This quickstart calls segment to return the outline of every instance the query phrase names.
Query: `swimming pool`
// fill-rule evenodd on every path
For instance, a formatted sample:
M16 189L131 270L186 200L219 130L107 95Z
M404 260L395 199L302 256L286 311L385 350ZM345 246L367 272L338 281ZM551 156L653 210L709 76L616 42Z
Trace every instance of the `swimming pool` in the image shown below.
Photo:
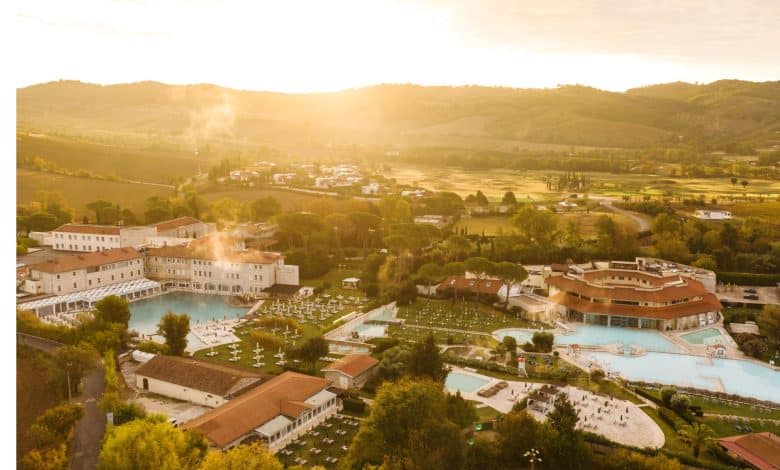
M245 313L248 309L244 307L234 307L228 304L227 297L216 295L200 294L185 292L172 292L130 303L131 317L129 323L129 329L147 335L156 333L159 320L166 312L171 311L175 313L187 313L190 317L191 326L214 319L235 318ZM194 335L189 334L187 338L189 347L204 346Z
M488 379L473 375L457 372L450 372L445 381L445 387L449 390L458 390L462 392L473 392L486 385L491 381Z
M639 357L624 357L602 352L594 352L585 355L600 363L609 365L609 371L618 371L626 379L680 386L686 386L735 394L780 403L780 372L753 362L733 359L723 359L686 355L651 352Z
M364 323L355 327L353 331L357 332L359 336L366 338L382 337L386 336L386 332L387 326L382 324L370 324Z
M722 337L721 333L718 329L714 328L708 328L694 332L681 335L681 337L690 343L695 344L708 344L711 342L706 340L711 338Z
M594 346L602 346L612 344L638 345L648 351L667 352L683 352L683 350L657 331L653 330L616 327L609 327L597 325L578 325L572 334L555 334L554 344L576 344ZM506 336L514 336L520 346L527 341L531 341L534 331L519 329L505 329L495 333L501 339Z

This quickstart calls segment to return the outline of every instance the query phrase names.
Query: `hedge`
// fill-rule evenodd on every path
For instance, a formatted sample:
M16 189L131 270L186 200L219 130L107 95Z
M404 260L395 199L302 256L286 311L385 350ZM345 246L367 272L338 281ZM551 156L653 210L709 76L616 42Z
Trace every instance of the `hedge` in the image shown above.
M635 386L634 390L637 394L641 396L650 400L660 406L664 406L664 404L662 400L652 394L649 393L643 389Z
M740 285L765 286L775 286L780 280L780 274L741 273L737 272L718 272L717 277L718 281L724 283L728 283Z
M347 397L342 400L344 410L349 411L356 413L363 413L366 407L366 403L359 399Z
M682 427L686 425L685 421L680 418L675 412L668 408L663 407L659 407L658 410L659 416L666 422L676 431L677 431Z

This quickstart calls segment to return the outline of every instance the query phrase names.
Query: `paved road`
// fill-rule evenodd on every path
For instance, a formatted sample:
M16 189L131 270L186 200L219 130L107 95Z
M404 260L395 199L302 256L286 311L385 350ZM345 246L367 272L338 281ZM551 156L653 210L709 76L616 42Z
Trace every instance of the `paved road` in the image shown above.
M96 468L106 426L106 417L98 408L97 404L102 396L104 388L104 370L102 364L83 380L83 388L82 393L76 401L84 405L85 411L84 417L77 425L74 433L73 452L70 469L75 470L92 470Z
M636 212L631 211L619 208L613 205L611 199L601 199L600 204L605 207L612 211L626 216L630 218L635 221L638 225L638 231L640 232L645 231L650 229L650 220L646 217Z

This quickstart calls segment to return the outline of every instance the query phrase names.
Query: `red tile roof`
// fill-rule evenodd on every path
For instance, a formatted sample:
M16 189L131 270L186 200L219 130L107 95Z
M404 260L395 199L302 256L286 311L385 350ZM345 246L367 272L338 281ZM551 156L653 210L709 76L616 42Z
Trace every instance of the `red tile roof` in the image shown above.
M67 223L53 230L52 232L60 232L73 233L86 234L109 235L119 235L121 227L117 226L103 225L75 224Z
M139 259L143 258L143 254L132 248L116 248L107 250L73 255L67 255L30 266L30 269L50 273L55 273L72 271L124 261Z
M462 293L469 292L474 293L478 290L480 294L496 295L503 285L502 281L495 279L485 279L467 278L464 276L449 276L436 288L439 293L457 289L456 290Z
M196 359L171 356L158 355L139 367L136 371L136 375L139 375L230 398L230 396L240 393L251 387L258 385L263 379L263 375L242 369Z
M759 470L776 470L780 469L780 437L771 432L762 432L743 435L732 436L716 440L722 447L735 454Z
M200 432L218 447L222 448L251 432L277 416L284 415L296 420L309 406L302 402L330 386L331 381L325 379L287 371L217 408L185 424L185 428Z
M602 298L637 301L660 302L666 302L704 295L708 292L700 282L690 278L681 278L682 284L663 287L643 288L638 288L622 286L609 286L593 285L582 279L576 279L566 275L548 277L545 282L549 285L568 292L577 293L592 298Z
M270 264L278 262L282 257L280 254L276 253L253 250L240 251L224 250L220 247L212 245L203 244L191 245L166 246L157 248L151 248L147 250L147 255L152 256L215 261L224 261L238 263L263 264Z
M338 371L350 377L354 378L364 373L375 366L380 362L377 359L368 354L348 354L322 369L323 372L330 371Z
M570 309L583 313L600 314L643 318L662 319L666 320L715 311L720 311L722 307L716 296L710 293L704 295L702 300L660 307L638 306L628 305L595 303L563 293L557 293L551 300Z

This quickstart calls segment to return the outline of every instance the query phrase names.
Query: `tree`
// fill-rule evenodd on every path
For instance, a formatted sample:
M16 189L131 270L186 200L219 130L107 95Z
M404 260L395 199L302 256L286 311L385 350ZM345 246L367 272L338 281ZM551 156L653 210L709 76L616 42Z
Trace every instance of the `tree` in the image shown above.
M446 253L447 261L456 261L465 258L472 251L473 247L472 243L465 237L456 234L452 234L444 241L443 246Z
M688 410L690 403L690 399L685 395L680 394L676 394L671 398L669 407L679 415L683 416L688 414Z
M424 341L416 343L414 346L409 364L409 370L410 374L417 377L428 378L437 381L443 381L447 373L440 355L439 349L435 342L434 335L430 332Z
M475 308L478 309L478 305L481 287L481 281L486 278L489 273L494 272L496 266L491 261L483 257L471 257L466 260L465 263L466 270L470 272L475 276L477 281L475 288L476 293L475 298Z
M145 220L148 224L164 221L172 218L172 209L170 200L159 196L154 196L147 199L146 202L147 209L144 213Z
M471 402L466 400L461 396L460 391L457 391L455 395L446 395L446 414L447 418L461 428L465 428L477 421L478 417L475 405Z
M71 392L77 392L79 384L82 378L96 366L99 360L100 356L97 350L90 343L82 342L77 345L68 345L57 348L54 353L54 359L59 368L53 372L54 378L59 384L66 385L68 380L70 381Z
M440 278L442 274L440 265L433 263L426 263L419 268L417 274L418 278L423 281L427 284L427 295L430 303L431 291L431 287L432 283L436 281Z
M62 444L67 444L77 423L84 415L84 408L80 405L63 404L46 410L42 415L38 416L28 431L28 436L34 447L40 449L56 447Z
M662 401L666 407L671 407L671 401L673 397L677 394L677 389L674 387L663 387L660 393Z
M702 446L708 442L713 438L714 433L710 427L705 424L697 422L693 422L692 425L682 427L678 432L679 435L682 441L691 447L695 458L698 458Z
M440 383L425 380L421 382L403 378L400 382L383 384L378 390L369 417L365 420L351 445L343 468L361 469L368 465L384 464L384 468L462 468L465 462L466 447L464 438L458 425L449 420L444 392Z
M216 201L211 205L210 212L211 215L214 220L223 222L225 221L230 222L234 222L239 220L241 209L241 204L234 199L226 197L227 198L222 198Z
M223 452L221 451L209 451L198 470L242 470L246 469L269 470L283 470L283 466L272 453L267 450L263 444L257 442L247 445L240 445Z
M547 458L547 464L551 468L581 469L592 468L589 464L592 459L590 450L585 443L582 432L576 429L576 424L579 418L577 413L567 396L561 396L556 399L554 408L548 415L548 423L552 431L552 435L545 444L545 454Z
M551 211L547 210L539 210L530 204L523 204L512 220L513 224L518 230L520 235L536 246L544 253L548 248L552 246L559 236L558 223L558 215Z
M57 218L53 215L47 212L35 212L26 218L25 224L29 231L50 231L56 228L59 224Z
M644 455L637 452L632 452L626 449L622 449L610 455L603 461L599 467L609 470L681 470L682 468L679 461L661 454L653 456Z
M508 335L503 338L502 343L507 350L511 353L514 358L517 353L517 339L512 336Z
M287 213L277 216L277 220L280 229L286 236L288 240L288 245L292 248L298 246L297 241L300 238L304 253L308 254L309 242L313 233L322 229L322 219L319 215L309 212L296 212L294 213Z
M550 429L532 417L524 410L511 410L497 425L497 446L499 450L499 460L502 468L517 468L518 463L527 461L523 454L532 448L543 449L546 442L550 437Z
M742 186L742 187L746 189L749 183L749 181L745 179L744 179L740 181L740 183Z
M95 313L96 318L106 323L121 323L127 328L131 315L129 304L125 299L115 295L109 295L98 301L95 305L96 310Z
M733 175L730 179L732 185L736 185L737 181L738 183L738 178L734 176Z
M369 245L369 241L372 233L376 232L381 225L382 219L376 215L366 212L352 212L347 215L352 222L362 242L363 250L367 249Z
M540 332L536 331L532 337L532 341L537 352L550 352L552 349L554 341L554 337L553 333L549 332Z
M129 422L122 425L109 428L106 434L100 454L98 468L109 470L160 470L197 469L208 449L208 445L204 438L196 432L176 429L162 417L158 416Z
M511 288L515 285L523 282L528 277L528 273L522 265L516 263L506 262L500 262L495 265L494 271L496 274L502 281L506 287L506 296L504 308L507 309Z
M761 331L767 338L769 342L777 348L780 347L780 306L770 304L766 304L757 317L756 321Z
M517 200L515 194L511 191L507 191L502 198L502 204L509 205L513 205L513 206L517 204Z
M386 350L382 353L379 365L377 371L377 375L381 380L392 381L399 379L407 372L412 359L412 353L410 349L403 345L397 345Z
M103 221L103 211L109 208L113 208L115 206L111 202L103 200L98 200L86 204L86 208L90 210L95 212L96 222L98 224L107 223Z
M329 347L327 341L321 336L317 336L315 337L311 337L303 341L303 343L294 349L291 354L292 357L297 358L313 369L320 357L327 355L329 351Z
M716 260L710 255L706 255L702 254L695 260L692 263L693 266L703 269L712 270L717 270L718 266Z
M252 220L257 221L263 221L281 212L281 206L278 200L271 196L260 198L252 202L251 208Z
M190 331L190 317L186 314L182 314L178 315L169 311L160 319L158 326L158 333L164 336L168 354L178 356L182 356L187 345L187 340L186 338Z

